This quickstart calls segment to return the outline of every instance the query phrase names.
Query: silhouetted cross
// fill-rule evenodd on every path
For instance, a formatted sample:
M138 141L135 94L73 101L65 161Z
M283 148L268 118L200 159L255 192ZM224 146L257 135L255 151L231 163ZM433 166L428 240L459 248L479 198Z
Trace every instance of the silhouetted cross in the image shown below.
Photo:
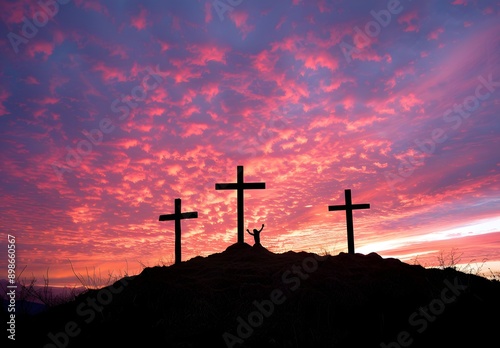
M352 211L358 209L369 209L371 204L352 204L351 193L351 189L345 189L345 199L346 205L328 206L329 211L334 211L345 210L346 212L347 231L348 241L348 253L354 254L354 239L353 218Z
M181 199L177 198L175 201L175 214L159 215L159 221L164 221L175 220L175 263L177 264L181 262L181 219L186 219L195 218L199 217L197 212L189 212L181 213Z
M237 166L237 183L215 183L215 190L237 190L237 216L238 222L237 239L238 243L244 243L244 189L265 189L265 183L244 183L244 173L243 166Z

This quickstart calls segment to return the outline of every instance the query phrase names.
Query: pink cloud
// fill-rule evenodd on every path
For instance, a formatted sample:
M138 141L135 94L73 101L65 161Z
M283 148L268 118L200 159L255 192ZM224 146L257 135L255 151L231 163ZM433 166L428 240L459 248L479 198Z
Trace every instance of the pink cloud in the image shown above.
M88 223L94 221L101 212L98 211L98 210L88 206L88 204L84 204L84 205L77 207L71 208L67 213L75 224Z
M171 44L168 43L160 40L158 40L158 44L159 43L161 48L161 52L164 52L170 49L171 48Z
M284 38L280 41L275 42L271 43L271 48L272 46L271 52L273 52L279 50L293 52L297 50L297 47L301 46L304 39L296 35L292 35Z
M428 34L427 39L430 40L437 40L440 35L441 34L445 31L444 30L443 28L437 28L437 29Z
M121 58L121 59L125 59L129 58L128 54L128 50L125 46L121 45L109 45L109 44L105 46L108 50L109 51L111 56L117 56Z
M212 9L213 5L211 1L207 1L204 6L205 18L205 23L207 23L207 24L211 22L213 18L212 11Z
M494 8L490 6L488 7L487 7L481 12L486 15L494 14L495 12Z
M404 30L404 31L409 32L418 32L419 30L418 21L419 17L417 11L415 10L403 14L399 17L398 18L398 23L407 25L406 26Z
M422 105L423 101L421 100L412 93L408 94L408 95L400 97L399 102L402 108L406 111L408 111L417 105Z
M354 59L356 59L362 61L368 61L381 62L385 61L389 63L392 61L392 57L389 54L381 55L374 50L366 47L361 50L357 52L353 52L352 57Z
M180 135L183 137L188 137L194 135L202 135L204 131L208 128L208 125L199 123L184 123L183 126L184 132Z
M326 51L316 52L307 52L307 50L296 53L296 58L300 60L304 61L304 66L309 69L316 70L321 67L323 67L333 71L337 70L339 65L338 58Z
M214 97L219 93L219 88L218 84L214 83L210 84L206 84L201 87L201 94L205 96L206 100L209 102L211 102Z
M376 122L380 122L385 120L385 118L381 117L373 116L369 116L371 117L361 118L356 119L358 120L352 121L347 123L346 127L348 130L352 130L356 131L361 129L360 128L366 127L371 125Z
M277 24L276 23L275 29L279 30L282 26L285 22L286 24L286 17L282 17Z
M221 63L226 64L226 55L230 49L213 45L205 44L200 45L191 45L187 47L187 50L194 54L186 59L190 64L202 66L206 65L208 62L212 61Z
M118 148L123 149L127 149L138 146L139 144L139 143L138 139L122 139L120 140L115 142L115 146Z
M33 40L28 43L26 47L26 51L29 57L33 59L34 59L38 56L42 56L42 60L47 60L52 54L55 47L55 43L53 42L44 41L40 40Z
M2 88L0 88L0 116L2 116L10 114L10 113L7 109L4 104L8 99L10 97L10 93L4 89Z
M79 7L80 7L86 10L90 10L99 13L107 15L109 15L109 12L106 6L101 3L100 1L96 0L75 0L75 4Z
M140 31L146 28L148 24L147 17L147 13L146 9L142 8L141 9L137 15L132 17L131 20L131 25Z
M186 62L193 65L205 66L210 62L216 62L226 64L226 55L229 51L229 48L221 47L213 45L202 44L198 45L191 45L186 48L191 54L191 55L183 59L171 59L172 64L181 69L185 69Z
M178 17L173 15L172 22L171 26L174 31L181 31L181 19Z
M253 58L253 63L255 67L259 72L264 73L269 73L273 71L274 71L274 67L279 57L279 56L270 52L266 50L265 50L263 51L262 51Z
M41 83L33 76L29 76L22 80L27 84L32 85L38 85Z
M249 16L250 15L246 12L235 10L230 12L229 17L231 20L240 31L244 39L248 34L249 33L255 29L255 25L250 25L247 23Z
M49 90L51 94L52 95L56 95L56 90L60 87L64 85L70 81L70 79L68 77L59 75L53 75L55 76L51 76L49 83Z
M41 105L53 105L59 103L60 103L60 99L55 97L46 97L36 100L36 104L37 103Z
M141 171L135 171L137 172L129 173L128 173L124 175L124 179L125 181L129 181L135 184L142 181L146 179L147 176L146 173L145 173Z
M320 11L320 13L328 13L332 11L332 10L327 4L326 0L319 0L318 3L318 7Z
M122 82L127 81L128 78L126 73L127 72L122 69L115 66L106 66L104 62L102 61L97 61L92 68L93 71L96 71L101 73L103 78L105 82L110 82L114 80Z
M15 24L22 23L23 17L31 18L34 13L40 10L40 7L34 2L27 0L21 0L19 1L10 2L8 1L3 1L0 6L1 16L4 22L8 24Z

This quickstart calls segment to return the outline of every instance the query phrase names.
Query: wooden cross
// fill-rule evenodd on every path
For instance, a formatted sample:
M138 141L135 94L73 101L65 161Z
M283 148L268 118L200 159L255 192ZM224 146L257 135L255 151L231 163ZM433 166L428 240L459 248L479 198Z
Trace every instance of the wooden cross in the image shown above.
M237 190L237 221L238 219L237 242L240 243L244 243L244 189L265 189L265 183L244 183L244 171L243 166L237 166L237 183L215 183L215 190Z
M347 231L348 241L348 254L354 254L354 239L353 218L352 211L358 209L369 209L371 204L352 204L351 193L351 189L345 189L345 199L346 205L328 206L329 211L334 211L345 210L346 212Z
M164 221L175 220L175 264L179 264L181 261L181 219L186 219L195 218L199 217L197 212L189 212L181 213L181 198L177 198L175 201L175 214L159 215L159 221Z

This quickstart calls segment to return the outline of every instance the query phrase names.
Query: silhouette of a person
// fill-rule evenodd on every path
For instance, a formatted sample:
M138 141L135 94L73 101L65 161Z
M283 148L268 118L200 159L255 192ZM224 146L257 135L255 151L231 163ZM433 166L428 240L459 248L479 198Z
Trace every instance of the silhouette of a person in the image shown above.
M259 244L260 246L260 233L264 227L264 224L262 224L261 230L253 229L253 233L248 230L250 229L247 229L247 231L250 235L254 236L255 243L256 245Z

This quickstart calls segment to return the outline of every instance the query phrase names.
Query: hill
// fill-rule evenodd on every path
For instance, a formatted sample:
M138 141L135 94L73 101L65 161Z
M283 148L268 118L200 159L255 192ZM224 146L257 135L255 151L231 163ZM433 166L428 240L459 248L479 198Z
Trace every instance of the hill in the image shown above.
M303 252L290 252L275 254L262 247L236 243L221 253L192 259L173 266L146 268L137 276L122 279L111 286L79 295L75 301L54 307L48 311L17 322L16 343L32 347L108 347L113 346L210 347L392 347L497 346L500 308L500 283L451 269L428 269L389 258L385 259L374 253L366 255L341 253L335 256L324 256Z

